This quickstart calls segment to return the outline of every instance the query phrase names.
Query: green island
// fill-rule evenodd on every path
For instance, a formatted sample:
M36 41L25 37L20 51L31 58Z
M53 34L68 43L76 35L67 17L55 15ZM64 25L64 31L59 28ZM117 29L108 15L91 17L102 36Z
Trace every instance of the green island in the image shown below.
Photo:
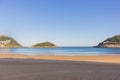
M115 35L115 36L108 38L102 42L100 43L96 46L94 47L103 48L120 48L120 35ZM1 35L3 36L0 36L0 48L15 48L22 47L22 45L12 38L8 36L4 35ZM57 47L54 43L50 42L46 41L48 42L44 42L38 43L32 46L32 48L56 48Z
M54 48L58 47L54 44L50 42L41 42L43 43L39 43L32 46L34 48Z
M120 48L120 35L115 35L115 36L108 38L102 42L100 43L96 46L94 47L100 47L113 48Z
M17 42L17 41L10 37L5 35L1 35L3 36L0 36L0 48L11 48L22 47L22 45Z

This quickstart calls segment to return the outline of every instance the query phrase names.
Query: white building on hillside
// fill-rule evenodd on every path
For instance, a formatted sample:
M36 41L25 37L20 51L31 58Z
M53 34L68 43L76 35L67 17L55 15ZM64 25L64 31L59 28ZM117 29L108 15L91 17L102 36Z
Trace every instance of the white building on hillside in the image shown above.
M6 47L7 44L11 42L11 40L7 40L3 41L0 41L0 48L2 48Z

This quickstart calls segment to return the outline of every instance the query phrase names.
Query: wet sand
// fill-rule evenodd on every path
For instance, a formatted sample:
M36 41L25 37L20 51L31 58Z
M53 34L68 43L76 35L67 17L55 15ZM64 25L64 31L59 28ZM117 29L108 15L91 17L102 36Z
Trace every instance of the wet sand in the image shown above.
M0 57L0 80L120 80L120 62L119 64L120 61L118 58L120 57L118 56L108 56L101 58L103 57L97 56L81 56L77 57L77 56L72 57L62 56L42 56L34 56L16 55L9 55L1 54ZM104 63L101 61L102 59L106 62L106 61L111 60L113 60L117 62L118 63L113 63ZM78 58L84 58L84 60L87 59L87 61L83 61L80 59ZM92 62L88 62L91 58ZM96 62L95 61L96 59L98 60L100 60ZM119 60L119 61L116 61L116 60Z
M40 60L22 59L0 59L0 80L120 80L120 64L114 63L103 63L91 62L73 61L66 61L48 60Z

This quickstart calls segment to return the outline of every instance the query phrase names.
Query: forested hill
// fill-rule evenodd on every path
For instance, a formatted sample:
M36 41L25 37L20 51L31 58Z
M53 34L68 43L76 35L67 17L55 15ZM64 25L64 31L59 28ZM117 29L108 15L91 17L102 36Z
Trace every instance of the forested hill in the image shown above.
M40 43L33 45L33 47L38 48L53 48L58 47L56 45L50 42L43 42L41 43Z
M17 41L10 37L5 35L1 35L3 36L0 36L0 48L9 48L18 47L22 47L22 45L17 42Z
M118 35L108 38L104 41L98 44L96 47L107 47L111 48L112 47L116 48L120 48L120 35Z

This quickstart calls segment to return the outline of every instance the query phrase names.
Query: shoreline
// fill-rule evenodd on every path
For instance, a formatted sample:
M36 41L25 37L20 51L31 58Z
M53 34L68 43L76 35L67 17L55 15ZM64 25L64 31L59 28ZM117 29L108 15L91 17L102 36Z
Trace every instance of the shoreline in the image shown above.
M93 62L97 62L112 63L120 63L120 54L119 56L117 55L99 55L85 56L81 55L83 56L64 56L58 55L60 56L56 55L30 55L16 54L0 54L0 60L2 58L6 58L21 59L30 59L45 60L54 60L69 61L78 61Z

